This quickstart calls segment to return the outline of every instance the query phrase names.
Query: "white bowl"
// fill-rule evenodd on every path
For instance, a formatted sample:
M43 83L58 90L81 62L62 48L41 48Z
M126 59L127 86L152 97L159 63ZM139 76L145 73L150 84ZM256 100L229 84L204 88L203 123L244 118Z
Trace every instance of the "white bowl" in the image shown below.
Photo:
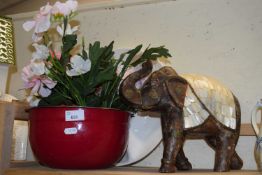
M160 121L160 118L151 117L147 116L140 116L136 114L135 117L132 117L130 122L129 135L128 146L125 154L118 164L115 166L120 166L129 165L137 162L141 160L150 154L159 144L161 142L162 136Z

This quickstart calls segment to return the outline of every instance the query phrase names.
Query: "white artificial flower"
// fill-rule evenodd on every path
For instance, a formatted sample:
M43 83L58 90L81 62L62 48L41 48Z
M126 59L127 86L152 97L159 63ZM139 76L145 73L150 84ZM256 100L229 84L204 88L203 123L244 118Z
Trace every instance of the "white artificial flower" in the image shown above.
M37 75L37 76L45 74L46 69L45 64L44 62L31 62L30 64L30 68L32 73L32 77L33 75Z
M74 26L73 29L69 23L68 23L66 28L65 35L70 35L75 33L75 32L79 30L79 26ZM61 25L63 26L59 26L58 24L57 28L57 32L62 36L63 36L64 30L64 24Z
M46 60L48 58L49 54L49 49L44 45L40 45L36 43L33 44L33 45L36 51L32 54L32 60L35 61L39 61Z
M89 59L85 60L80 56L78 55L73 55L75 56L71 57L70 62L70 66L71 64L72 69L67 69L66 73L67 73L68 76L77 76L83 74L87 72L91 69L91 61Z
M41 95L43 97L47 97L51 94L51 90L49 88L45 88L43 83L41 83L40 87L38 92L40 96Z

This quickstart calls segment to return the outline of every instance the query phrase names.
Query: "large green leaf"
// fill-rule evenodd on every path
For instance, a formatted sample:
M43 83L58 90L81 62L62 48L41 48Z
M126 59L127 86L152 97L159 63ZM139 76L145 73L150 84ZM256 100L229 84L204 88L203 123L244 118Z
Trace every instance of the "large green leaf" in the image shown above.
M133 49L128 51L129 52L125 53L129 55L127 57L123 64L123 67L120 74L120 78L121 80L124 75L127 69L130 65L130 64L134 57L138 54L142 47L142 45L138 45L137 47Z
M77 42L77 35L73 34L71 35L65 35L62 39L63 44L62 51L61 55L60 62L64 68L69 62L70 60L70 52L76 44Z
M143 53L140 58L131 64L133 66L137 66L139 64L144 62L148 60L155 60L160 57L171 57L170 53L169 53L168 49L164 48L164 46L159 46L161 47L150 48L148 47Z
M107 82L105 81L109 81L112 80L115 76L116 78L116 73L114 71L112 66L109 67L99 72L98 73L95 79L94 80L94 84L95 86L100 85L103 83Z
M92 46L90 43L89 50L89 58L91 61L91 69L88 75L88 79L86 85L89 86L94 87L104 79L109 80L112 75L112 64L114 63L110 62L110 61L114 54L112 50L113 48L113 42L111 42L108 46L104 47L100 47L100 42L95 42ZM101 77L101 75L106 76L105 78ZM108 75L104 74L106 73L110 74ZM111 72L110 70L111 68Z
M63 53L70 52L75 45L76 45L77 41L77 35L73 34L69 35L65 35L62 40L64 41L62 41L63 43L63 49L62 51Z

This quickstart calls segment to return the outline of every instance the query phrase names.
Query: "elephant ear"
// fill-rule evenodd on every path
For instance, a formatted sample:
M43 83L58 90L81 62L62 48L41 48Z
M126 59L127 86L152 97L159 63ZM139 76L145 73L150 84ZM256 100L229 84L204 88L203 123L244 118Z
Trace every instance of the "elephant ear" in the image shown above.
M184 79L182 77L176 76L165 81L166 86L169 94L172 99L177 106L178 104L178 107L183 108L187 89L188 87L188 82Z

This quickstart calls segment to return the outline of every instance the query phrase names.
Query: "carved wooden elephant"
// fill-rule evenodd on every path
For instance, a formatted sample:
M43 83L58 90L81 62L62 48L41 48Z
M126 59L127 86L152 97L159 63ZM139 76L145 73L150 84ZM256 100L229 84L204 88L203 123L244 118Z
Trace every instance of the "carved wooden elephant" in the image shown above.
M186 138L203 138L215 151L215 160L214 171L228 171L231 169L241 169L243 164L241 159L236 152L235 149L239 136L240 128L240 106L237 99L232 92L215 80L203 76L193 75L187 75L179 76L173 68L169 67L164 67L152 73L152 63L148 61L143 64L141 69L131 74L121 83L120 90L120 94L126 102L140 110L154 111L161 113L161 122L162 128L164 149L160 172L175 172L176 169L187 170L193 168L185 156L183 150L183 144ZM139 90L135 87L136 82L150 75Z

